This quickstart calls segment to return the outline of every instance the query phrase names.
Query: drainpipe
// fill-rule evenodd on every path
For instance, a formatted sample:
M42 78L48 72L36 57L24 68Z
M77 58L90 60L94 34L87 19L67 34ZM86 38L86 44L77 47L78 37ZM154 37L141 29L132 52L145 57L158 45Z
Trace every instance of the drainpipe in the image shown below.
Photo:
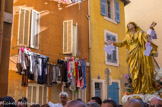
M91 98L91 32L89 31L91 31L90 27L91 29L90 24L91 24L90 21L90 0L88 0L88 17L87 15L88 21L89 32L88 36L89 34L88 40L89 38L89 47L88 45L89 49L89 60L90 64L89 69L89 90L90 94L89 92L89 98Z
M3 25L4 15L5 1L6 0L1 0L1 4L0 13L0 65L1 63L1 58L2 48L3 34Z

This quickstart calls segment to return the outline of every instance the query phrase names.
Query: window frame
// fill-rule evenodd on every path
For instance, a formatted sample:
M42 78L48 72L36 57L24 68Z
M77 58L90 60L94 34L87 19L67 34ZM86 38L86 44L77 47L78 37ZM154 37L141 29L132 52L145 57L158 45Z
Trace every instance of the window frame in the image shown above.
M101 79L92 79L93 83L92 86L93 84L93 96L95 96L95 83L100 83L102 85L101 88L102 86L101 91L101 99L103 100L107 98L106 93L106 89L105 91L107 84L106 86L105 80Z
M29 38L30 42L29 45L30 43L30 48L35 49L39 49L40 45L39 47L39 40L40 26L40 12L37 11L33 9L31 11L31 18L30 23L31 21L30 26L30 40ZM37 22L38 26L37 27L38 33L37 31L38 35L38 41L37 41L38 43L38 47L34 45L33 47L32 44L32 36L34 36L33 33L33 12L36 12L34 13L39 14L39 22ZM34 29L36 30L35 27ZM36 26L35 24L34 26ZM35 31L34 30L34 32L35 32ZM34 42L35 42L35 41L34 40Z
M109 21L115 24L117 24L116 20L115 19L115 0L106 0L106 16L104 16L104 19ZM109 18L108 13L109 15L108 10L108 1L110 1L110 14L111 16Z
M20 7L19 10L19 18L18 23L19 21L18 25L18 29L17 44L18 46L22 46L34 49L39 49L39 40L40 26L40 12L37 11L33 9L22 7ZM33 13L32 15L33 11L38 14L39 14L39 21L37 25L39 26L35 27L39 29L37 29L38 33L38 39L37 43L38 41L38 46L33 46L31 45L32 39L32 33L33 35L32 29L33 31L32 26L33 28L32 24L33 18L32 19ZM24 37L25 39L24 35L25 33L26 21L25 23L26 19L25 21L26 17L26 11L29 11L29 20L28 25L29 23L28 28L28 40L26 45L24 42ZM21 24L21 19L20 21L21 17L21 11L24 10L25 12L24 17L23 21L24 19L23 26L19 25ZM20 37L20 29L22 29L23 33L23 37L21 38L23 38L22 42L24 43L20 43L19 39Z
M36 89L36 102L33 102L31 98L31 103L30 101L31 105L33 103L37 103L38 105L39 101L39 89L40 85L43 89L42 92L42 96L43 96L44 90L45 87L47 92L46 93L47 96L45 97L47 98L45 104L48 103L48 87L47 87L44 85L37 84L33 83L29 83L27 88L26 89L26 96L28 100L28 88L31 87L32 88L31 91L31 97L32 99L33 88L35 85ZM42 100L42 105L44 101ZM44 97L41 98L43 99Z
M116 47L116 55L117 63L109 62L108 63L107 57L107 53L105 51L105 63L106 65L117 66L118 68L119 64L119 58L118 47ZM107 34L106 36L107 33L112 35L116 37L116 43L118 40L118 35L117 34L107 30L104 30L104 37L106 42L106 38Z

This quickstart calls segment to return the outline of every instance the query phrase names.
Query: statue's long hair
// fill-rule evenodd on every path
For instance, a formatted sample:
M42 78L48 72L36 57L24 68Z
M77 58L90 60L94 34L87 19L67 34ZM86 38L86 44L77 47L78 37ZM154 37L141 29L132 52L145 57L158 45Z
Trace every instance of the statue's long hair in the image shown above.
M126 33L129 34L130 32L130 30L128 28L128 24L133 24L135 27L136 31L144 31L134 22L130 22L127 24L127 28Z

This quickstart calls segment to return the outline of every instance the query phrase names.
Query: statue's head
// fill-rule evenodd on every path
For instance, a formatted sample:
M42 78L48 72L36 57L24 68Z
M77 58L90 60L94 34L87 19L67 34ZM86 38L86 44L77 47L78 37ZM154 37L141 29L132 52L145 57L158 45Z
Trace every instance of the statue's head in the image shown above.
M135 28L136 31L141 31L142 29L134 22L129 22L127 25L127 33L128 33L133 29Z

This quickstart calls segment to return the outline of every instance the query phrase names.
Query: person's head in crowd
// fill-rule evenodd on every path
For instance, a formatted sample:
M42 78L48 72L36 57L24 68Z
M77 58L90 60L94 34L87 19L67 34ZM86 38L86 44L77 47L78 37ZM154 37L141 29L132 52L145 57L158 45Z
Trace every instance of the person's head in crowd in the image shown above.
M101 107L118 107L117 103L115 101L111 100L104 100L102 103Z
M29 107L42 107L38 104L33 104Z
M18 107L27 107L27 99L24 97L21 98L23 99L19 99L16 104L17 106Z
M45 104L40 107L51 107L47 104Z
M123 107L123 105L118 105L118 107Z
M141 100L137 99L131 99L127 101L124 105L124 107L144 107L145 105L144 104Z
M72 100L74 101L70 101L67 105L66 107L87 107L87 105L81 101L77 100Z
M59 95L59 97L61 101L61 103L63 106L66 105L66 104L68 100L68 93L66 92L61 92Z
M144 107L149 107L149 103L145 103L144 101Z
M2 107L3 103L3 98L0 98L0 107Z
M91 102L95 102L99 104L100 106L102 103L102 102L101 98L96 96L97 97L92 97L90 101Z
M152 107L162 107L162 99L157 97L155 97L151 99L150 102L149 106Z
M8 96L4 97L3 98L3 107L16 107L15 101L12 97Z
M75 100L82 101L82 100L83 99L79 98Z
M90 102L86 105L89 107L100 107L100 105L98 103L94 102Z

